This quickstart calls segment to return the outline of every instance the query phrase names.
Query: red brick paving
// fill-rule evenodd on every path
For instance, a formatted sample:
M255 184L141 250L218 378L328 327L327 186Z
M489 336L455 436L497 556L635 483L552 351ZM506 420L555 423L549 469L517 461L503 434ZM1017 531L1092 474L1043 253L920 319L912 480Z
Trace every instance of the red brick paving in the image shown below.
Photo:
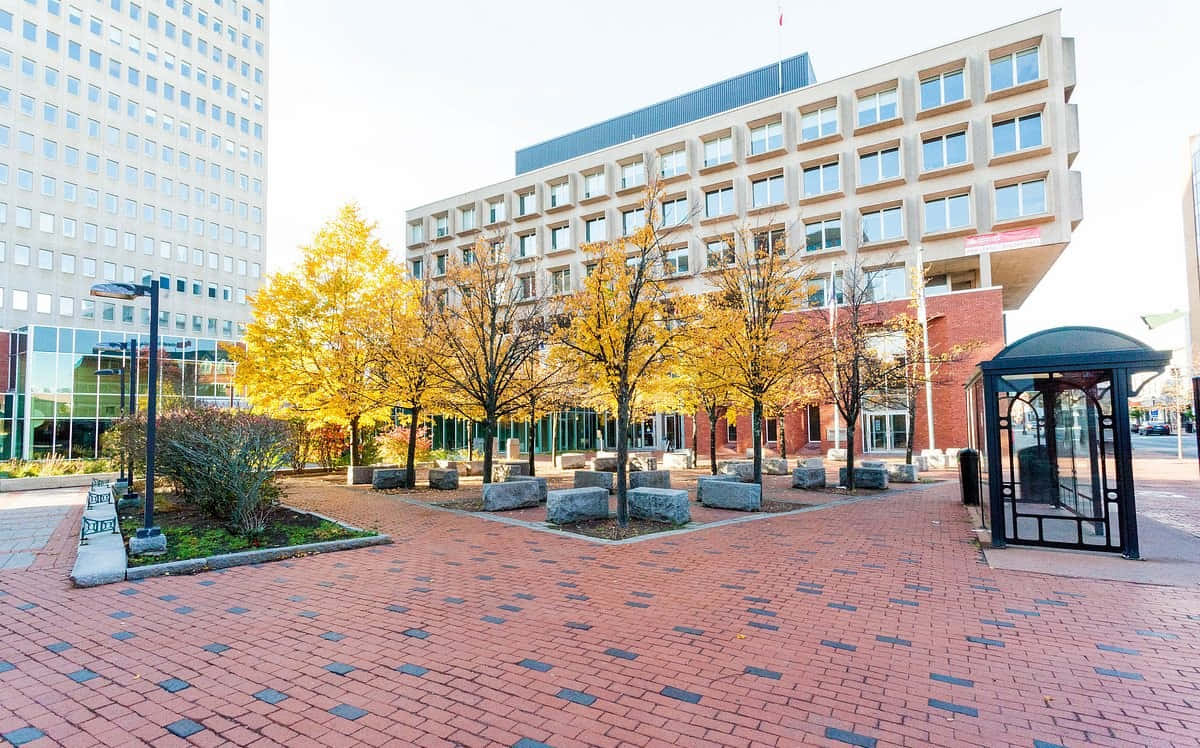
M523 737L553 745L845 745L825 736L875 738L879 744L1029 746L1036 740L1067 745L1200 745L1200 593L1188 590L991 570L982 564L952 482L872 501L611 547L406 504L391 497L316 483L290 502L394 534L396 544L200 575L71 590L60 567L0 575L0 658L15 667L0 674L0 734L32 725L48 737L28 745L183 745L513 745ZM183 717L205 727L185 742L164 729ZM354 722L329 713L343 703L368 711ZM700 695L695 705L660 694L667 686ZM289 696L275 706L252 696L269 687ZM565 688L595 697L588 707L559 697ZM155 684L180 678L190 686L172 695ZM66 676L86 668L100 676L78 684ZM356 668L342 676L323 669L336 661ZM545 672L516 664L528 658L552 666ZM778 679L745 673L748 666L780 674ZM399 672L404 663L427 669L421 676ZM612 648L634 653L636 660L605 654ZM45 648L58 641L73 645L57 654ZM230 648L218 654L201 648L214 642Z

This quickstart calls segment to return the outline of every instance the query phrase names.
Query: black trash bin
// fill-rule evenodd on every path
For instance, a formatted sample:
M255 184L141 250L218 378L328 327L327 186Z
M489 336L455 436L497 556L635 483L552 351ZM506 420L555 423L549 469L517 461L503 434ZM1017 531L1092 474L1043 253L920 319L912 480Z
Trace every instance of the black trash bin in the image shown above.
M980 483L979 478L980 460L979 451L972 449L964 449L959 452L958 457L962 503L966 505L980 505Z

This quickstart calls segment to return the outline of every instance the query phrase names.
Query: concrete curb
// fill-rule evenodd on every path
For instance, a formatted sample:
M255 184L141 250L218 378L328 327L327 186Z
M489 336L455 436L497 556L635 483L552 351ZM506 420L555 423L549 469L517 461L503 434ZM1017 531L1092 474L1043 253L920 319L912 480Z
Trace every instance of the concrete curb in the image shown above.
M386 534L354 538L225 554L204 558L133 567L126 569L125 578L131 580L160 576L178 575L286 559L291 557L354 549L392 543L392 538Z
M111 482L116 480L118 474L114 472L107 472L103 473L80 473L56 476L40 476L20 478L0 478L0 493L7 492L82 487L90 486L93 478L101 478Z

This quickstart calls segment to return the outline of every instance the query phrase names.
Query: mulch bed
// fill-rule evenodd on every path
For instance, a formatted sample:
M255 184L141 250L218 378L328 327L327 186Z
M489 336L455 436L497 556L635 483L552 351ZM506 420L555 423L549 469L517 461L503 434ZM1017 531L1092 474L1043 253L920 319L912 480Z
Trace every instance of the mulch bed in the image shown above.
M665 523L646 520L630 519L626 527L622 529L615 518L600 520L590 520L551 526L561 530L587 536L612 540L618 540L677 529L683 526L676 526Z
M155 503L155 520L167 538L167 552L159 555L129 556L128 566L136 566L199 558L235 552L264 549L374 535L374 532L349 530L336 523L280 506L273 508L266 531L259 536L247 537L231 532L228 524L210 517L189 504L172 502L170 496L157 495ZM142 509L138 508L121 513L120 520L122 533L127 540L143 523Z

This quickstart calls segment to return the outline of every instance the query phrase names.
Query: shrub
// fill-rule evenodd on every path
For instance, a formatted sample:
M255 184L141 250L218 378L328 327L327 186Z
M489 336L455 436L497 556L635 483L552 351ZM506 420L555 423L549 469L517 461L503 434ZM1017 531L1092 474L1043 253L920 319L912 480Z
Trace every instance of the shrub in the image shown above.
M408 458L409 428L404 424L379 435L377 439L380 455L385 462L406 466ZM421 462L430 459L432 441L427 427L423 426L417 428L415 461Z
M324 425L312 431L314 439L313 447L317 458L324 468L331 470L335 468L347 450L348 442L348 431L343 427L335 425Z

